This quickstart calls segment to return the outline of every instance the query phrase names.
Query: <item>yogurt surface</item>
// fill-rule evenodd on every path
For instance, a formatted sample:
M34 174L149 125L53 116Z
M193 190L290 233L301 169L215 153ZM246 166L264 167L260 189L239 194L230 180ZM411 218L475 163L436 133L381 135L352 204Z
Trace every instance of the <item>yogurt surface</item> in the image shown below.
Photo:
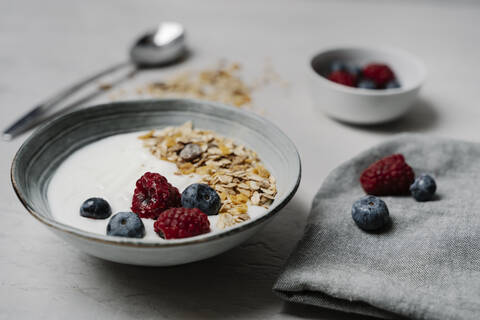
M144 132L135 132L136 133L121 134L105 138L81 148L68 157L59 167L52 178L47 194L52 214L60 222L90 232L105 235L109 218L102 220L98 220L82 217L79 212L81 204L87 199L93 197L101 197L108 201L112 209L112 214L123 211L130 211L131 203L136 181L147 171L161 173L173 186L177 187L180 193L190 184L200 182L201 176L195 174L189 175L174 175L177 170L176 164L154 157L142 144L138 137ZM168 241L159 237L153 230L153 219L142 219L147 233L143 239L162 241ZM249 205L248 213L251 219L261 216L267 211L264 207ZM218 232L216 225L217 216L209 216L211 232Z

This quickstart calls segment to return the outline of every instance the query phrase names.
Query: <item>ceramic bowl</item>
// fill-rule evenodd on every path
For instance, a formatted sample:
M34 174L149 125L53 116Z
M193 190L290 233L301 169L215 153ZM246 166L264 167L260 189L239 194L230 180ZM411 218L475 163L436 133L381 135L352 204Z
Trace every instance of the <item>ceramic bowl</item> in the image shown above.
M301 172L300 158L293 143L282 131L265 119L250 112L214 103L180 99L166 100L136 101L105 104L70 113L52 121L32 134L21 147L14 158L11 171L12 183L18 197L30 214L72 245L87 253L97 257L121 263L156 266L178 265L211 257L232 248L249 238L261 229L293 196L299 184ZM189 238L155 242L138 239L113 237L87 232L59 222L51 215L47 193L49 182L59 164L76 150L90 143L115 134L146 130L181 124L191 120L197 128L210 129L246 145L256 151L266 166L277 179L278 193L275 200L264 215L220 232L212 233Z
M364 125L377 124L393 120L405 114L413 105L426 76L426 70L422 62L408 53L396 49L385 48L342 47L323 50L313 56L310 61L310 84L315 106L315 108L335 119L354 124ZM391 66L402 87L396 89L374 90L349 87L331 81L325 78L333 61L339 61L360 66L373 62L384 63Z

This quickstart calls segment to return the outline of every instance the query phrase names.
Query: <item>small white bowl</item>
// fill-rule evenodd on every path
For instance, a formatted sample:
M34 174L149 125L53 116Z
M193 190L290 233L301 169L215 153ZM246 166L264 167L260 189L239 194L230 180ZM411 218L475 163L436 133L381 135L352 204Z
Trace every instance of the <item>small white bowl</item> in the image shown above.
M349 123L362 125L377 124L393 120L403 115L411 108L426 77L426 68L422 62L408 53L397 49L385 48L340 47L323 50L313 56L310 62L310 81L315 107L331 117ZM364 89L345 86L328 80L325 75L329 73L329 69L333 61L349 63L362 67L369 63L375 62L389 65L394 72L401 86L400 88L379 90Z

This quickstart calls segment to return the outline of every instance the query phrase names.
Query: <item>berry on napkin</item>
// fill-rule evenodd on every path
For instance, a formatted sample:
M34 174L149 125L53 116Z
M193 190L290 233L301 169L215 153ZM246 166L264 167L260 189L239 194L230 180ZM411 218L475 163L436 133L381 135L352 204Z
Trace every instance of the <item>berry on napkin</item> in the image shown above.
M404 195L409 194L409 187L414 181L414 173L411 167L405 162L405 157L401 154L393 154L378 161L369 166L361 175L360 180L362 186L366 193L368 194L380 196L393 195Z

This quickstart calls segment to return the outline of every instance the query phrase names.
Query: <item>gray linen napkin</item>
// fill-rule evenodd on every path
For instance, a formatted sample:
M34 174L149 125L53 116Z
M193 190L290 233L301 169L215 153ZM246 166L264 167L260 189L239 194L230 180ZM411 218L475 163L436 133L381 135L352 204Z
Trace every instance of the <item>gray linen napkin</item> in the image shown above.
M401 135L363 153L337 168L326 179L314 199L305 234L288 261L273 290L286 300L356 313L387 318L407 317L417 319L480 319L480 144L415 135ZM410 197L382 197L389 209L392 220L391 229L381 233L367 233L357 228L351 217L351 207L354 201L364 195L359 180L360 173L376 160L394 153L402 153L416 173L429 173L436 178L438 198L434 201L421 203Z

